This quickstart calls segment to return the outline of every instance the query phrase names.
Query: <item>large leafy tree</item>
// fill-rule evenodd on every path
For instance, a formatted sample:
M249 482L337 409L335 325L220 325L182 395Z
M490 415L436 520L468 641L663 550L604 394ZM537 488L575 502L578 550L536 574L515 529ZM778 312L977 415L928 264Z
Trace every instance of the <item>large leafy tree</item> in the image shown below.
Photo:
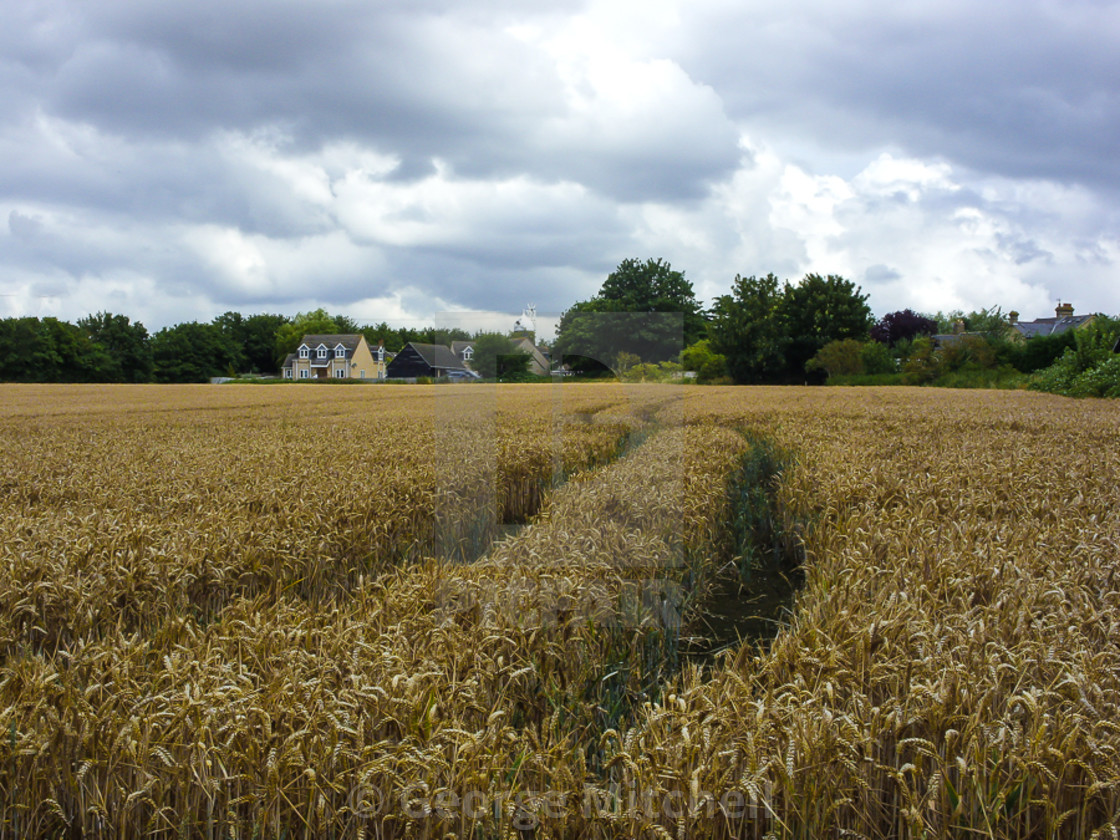
M338 334L345 331L341 327L351 325L348 321L343 325L337 317L330 315L323 307L310 312L297 314L294 318L278 327L275 334L275 357L278 366L289 353L295 352L303 336L310 334ZM356 328L352 331L357 332Z
M275 339L277 331L288 322L288 318L282 314L263 313L252 315L245 319L242 335L242 350L248 371L261 373L278 371L275 355Z
M909 309L887 313L871 328L870 335L873 340L893 347L901 341L909 341L920 335L932 335L937 332L937 321Z
M117 369L109 353L100 345L94 342L76 325L51 317L26 317L0 320L0 380L31 382L91 382L114 381Z
M126 315L98 312L79 320L77 325L88 339L103 348L109 359L104 372L112 381L133 382L147 382L152 380L154 368L149 333L141 322L131 322Z
M873 318L866 296L853 282L836 275L808 274L797 286L785 283L779 312L788 340L786 355L787 375L792 379L804 375L806 363L829 342L846 339L867 339Z
M696 300L692 286L682 272L674 270L668 262L660 259L626 259L608 276L597 294L591 300L578 302L562 315L553 352L564 357L580 357L593 360L592 367L614 365L620 353L635 354L644 362L658 362L675 358L685 346L689 346L704 336L706 324L700 304Z
M726 357L729 374L739 383L749 383L802 381L806 373L806 364L819 350L832 341L867 338L872 318L866 295L850 281L835 275L808 274L797 286L786 282L780 286L777 276L769 274L763 278L736 276L731 294L716 298L709 327L714 350Z
M409 336L413 331L409 329L392 328L387 322L383 321L377 324L364 326L361 330L371 350L375 352L380 342L384 342L386 352L397 353L407 342L414 340Z
M213 324L219 328L236 349L237 355L235 366L238 370L245 370L256 373L273 372L277 370L275 345L277 331L288 322L288 317L277 314L258 314L245 317L240 312L229 311L214 319Z
M161 330L152 337L152 348L156 379L161 382L204 382L211 377L225 375L235 366L240 354L239 349L230 337L217 325L194 322L186 322Z
M600 299L613 305L614 311L635 312L681 313L683 317L684 345L689 346L704 337L706 325L701 306L696 299L692 285L682 272L673 270L668 261L648 259L643 263L635 259L626 259L606 279L598 295Z
M785 368L785 350L788 340L781 317L782 294L777 277L771 273L762 278L737 275L733 283L731 293L717 298L712 309L712 320L709 326L713 350L725 357L729 374L737 383L761 383L779 379Z

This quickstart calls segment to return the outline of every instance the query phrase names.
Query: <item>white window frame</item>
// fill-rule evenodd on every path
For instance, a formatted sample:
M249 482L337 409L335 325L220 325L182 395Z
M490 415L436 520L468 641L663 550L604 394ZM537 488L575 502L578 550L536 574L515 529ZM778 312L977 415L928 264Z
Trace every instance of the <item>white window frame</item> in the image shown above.
M306 369L301 369L299 372L299 379L310 379L310 371Z
M366 377L366 373L364 369L363 369L361 370L360 371L360 378L364 380Z
M334 348L334 358L339 359L344 359L345 357L346 351L344 346L340 344Z
M291 368L285 368L284 373L284 378L289 379L293 379L293 373Z
M345 368L335 368L335 378L346 378L346 372Z
M462 361L470 361L473 357L473 348L470 346L466 346L462 352Z
M327 359L327 349L325 345L320 345L316 350L316 355L317 359Z
M301 345L299 348L299 358L304 359L309 358L310 348L305 345Z

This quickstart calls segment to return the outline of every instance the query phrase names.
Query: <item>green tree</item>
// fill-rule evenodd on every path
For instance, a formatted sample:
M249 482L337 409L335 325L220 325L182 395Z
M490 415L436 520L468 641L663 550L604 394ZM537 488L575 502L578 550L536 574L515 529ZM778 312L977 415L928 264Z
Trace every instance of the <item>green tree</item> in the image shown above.
M537 379L530 369L532 358L528 353L516 349L511 353L498 356L498 368L497 373L499 381L507 382L531 381Z
M553 346L554 358L560 359L574 369L586 373L610 373L620 351L616 345L615 337L604 327L607 315L606 304L597 299L576 303L562 314L557 329L557 337Z
M472 338L471 334L464 329L457 327L441 327L418 331L422 338L418 339L427 343L449 346L454 341L466 341Z
M626 259L612 272L592 299L578 302L562 315L552 351L560 357L580 356L595 361L583 364L583 369L594 368L604 369L616 365L620 352L635 354L644 362L658 362L675 358L682 349L703 337L706 327L704 316L691 285L682 272L673 270L669 263L660 259Z
M261 313L250 316L244 320L241 344L242 353L248 371L256 373L273 373L279 370L275 353L276 332L288 322L288 318L280 314Z
M53 317L40 318L26 317L0 321L0 380L30 382L94 382L113 381L117 369L113 359L103 347L90 340L80 327Z
M152 380L154 369L149 333L141 322L131 322L126 315L98 312L79 320L77 325L89 340L103 348L109 358L105 372L112 381L131 382L147 382Z
M217 325L194 322L187 322L160 330L152 339L152 348L156 379L161 382L204 382L212 377L226 375L237 359L239 351L231 338Z
M796 287L786 282L779 310L780 316L788 341L785 351L787 372L792 380L804 375L806 363L829 342L846 339L866 340L873 322L872 312L866 302L868 297L853 282L836 275L808 274Z
M888 346L877 341L872 341L864 344L861 351L861 360L866 374L881 374L894 373L899 369L895 358Z
M727 361L725 356L715 352L712 348L710 339L702 339L684 350L681 355L681 367L685 370L695 372L697 381L703 383L715 381L727 376Z
M637 354L625 351L621 351L616 356L613 369L616 375L621 378L629 371L636 366L642 364L641 359Z
M247 317L238 312L230 311L223 314L214 319L213 324L219 328L235 348L237 353L234 363L235 369L256 373L276 372L278 368L275 349L277 331L288 322L288 317L277 314L258 314Z
M1087 326L1074 331L1075 343L1073 350L1078 370L1083 371L1100 364L1109 359L1120 336L1120 321L1100 314Z
M213 320L211 324L220 330L235 354L231 365L237 372L247 369L248 365L244 350L246 331L246 320L240 312L232 311L227 311Z
M375 352L380 343L384 341L385 351L392 353L399 352L411 339L406 336L411 331L390 327L387 322L383 321L377 324L363 326L361 332L365 337L370 349Z
M306 313L299 313L291 320L282 324L276 329L274 343L274 356L278 368L288 354L295 352L303 336L310 334L337 334L342 332L340 323L324 309L320 308Z
M998 359L995 346L982 335L963 335L953 340L948 341L937 351L940 358L940 372L945 373L963 370L985 370L997 367Z
M842 339L832 341L822 347L806 364L806 371L824 370L829 377L860 375L866 372L863 360L863 352L865 344L855 339Z
M997 306L973 311L966 314L961 310L953 310L948 313L938 312L933 318L937 324L937 332L944 334L951 334L957 331L958 322L963 323L964 331L989 334L1001 334L1008 329L1008 322L1000 307Z
M903 374L903 383L907 385L920 385L927 384L935 380L941 373L941 357L935 350L931 339L926 336L920 336L912 341L908 354L902 368Z
M785 347L788 341L781 319L780 309L782 298L778 279L773 273L761 278L736 276L731 294L717 297L712 310L713 316L709 328L712 349L725 357L728 371L737 383L754 383L774 381L780 377L785 367Z
M626 259L605 280L597 297L613 306L613 311L626 312L646 312L681 313L683 317L683 342L686 347L703 338L707 327L702 308L696 299L692 285L685 277L684 272L673 270L669 262L658 259L647 259L644 263L634 259Z
M479 332L474 339L471 367L485 378L515 379L528 372L530 356L522 351L516 350L512 341L508 336L493 332Z
M29 317L23 318L7 318L0 320L0 381L23 382L36 380L32 378L37 370L34 355L37 351L38 337L38 319Z
M1040 336L1015 342L1008 342L1010 349L1008 361L1018 370L1024 373L1031 373L1049 367L1062 357L1066 350L1076 345L1076 331L1068 330L1057 335L1049 336Z

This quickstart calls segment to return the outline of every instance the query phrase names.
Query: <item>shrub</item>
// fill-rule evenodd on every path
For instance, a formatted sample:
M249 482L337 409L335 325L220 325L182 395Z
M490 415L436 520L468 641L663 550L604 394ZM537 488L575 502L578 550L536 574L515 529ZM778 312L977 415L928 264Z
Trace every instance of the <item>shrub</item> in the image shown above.
M806 364L806 371L810 372L822 370L826 372L829 377L857 375L865 372L863 357L865 343L854 339L844 339L830 342L821 348Z
M705 339L699 341L682 351L681 356L681 366L684 370L695 371L697 375L696 382L709 383L728 375L726 357L712 350L709 340Z
M891 374L897 371L898 365L893 355L886 345L875 341L864 344L860 356L863 367L863 372L867 374Z
M914 340L909 349L909 353L903 366L903 384L908 385L920 385L932 382L940 373L940 357L933 347L932 340L923 337Z
M962 335L958 339L946 342L939 350L941 368L945 373L965 369L991 369L997 365L996 351L990 342L981 336L971 335Z
M1066 392L1071 396L1080 397L1120 397L1120 355L1113 355L1102 363L1082 372L1074 377L1070 383Z

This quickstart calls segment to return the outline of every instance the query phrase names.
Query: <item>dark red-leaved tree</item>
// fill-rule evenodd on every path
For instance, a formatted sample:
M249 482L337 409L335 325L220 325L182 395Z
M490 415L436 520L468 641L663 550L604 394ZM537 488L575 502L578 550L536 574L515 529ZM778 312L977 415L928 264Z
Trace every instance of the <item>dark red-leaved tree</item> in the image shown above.
M914 312L910 309L888 313L871 328L870 335L873 340L892 346L900 341L911 339L918 335L931 335L937 332L937 324L934 320Z

